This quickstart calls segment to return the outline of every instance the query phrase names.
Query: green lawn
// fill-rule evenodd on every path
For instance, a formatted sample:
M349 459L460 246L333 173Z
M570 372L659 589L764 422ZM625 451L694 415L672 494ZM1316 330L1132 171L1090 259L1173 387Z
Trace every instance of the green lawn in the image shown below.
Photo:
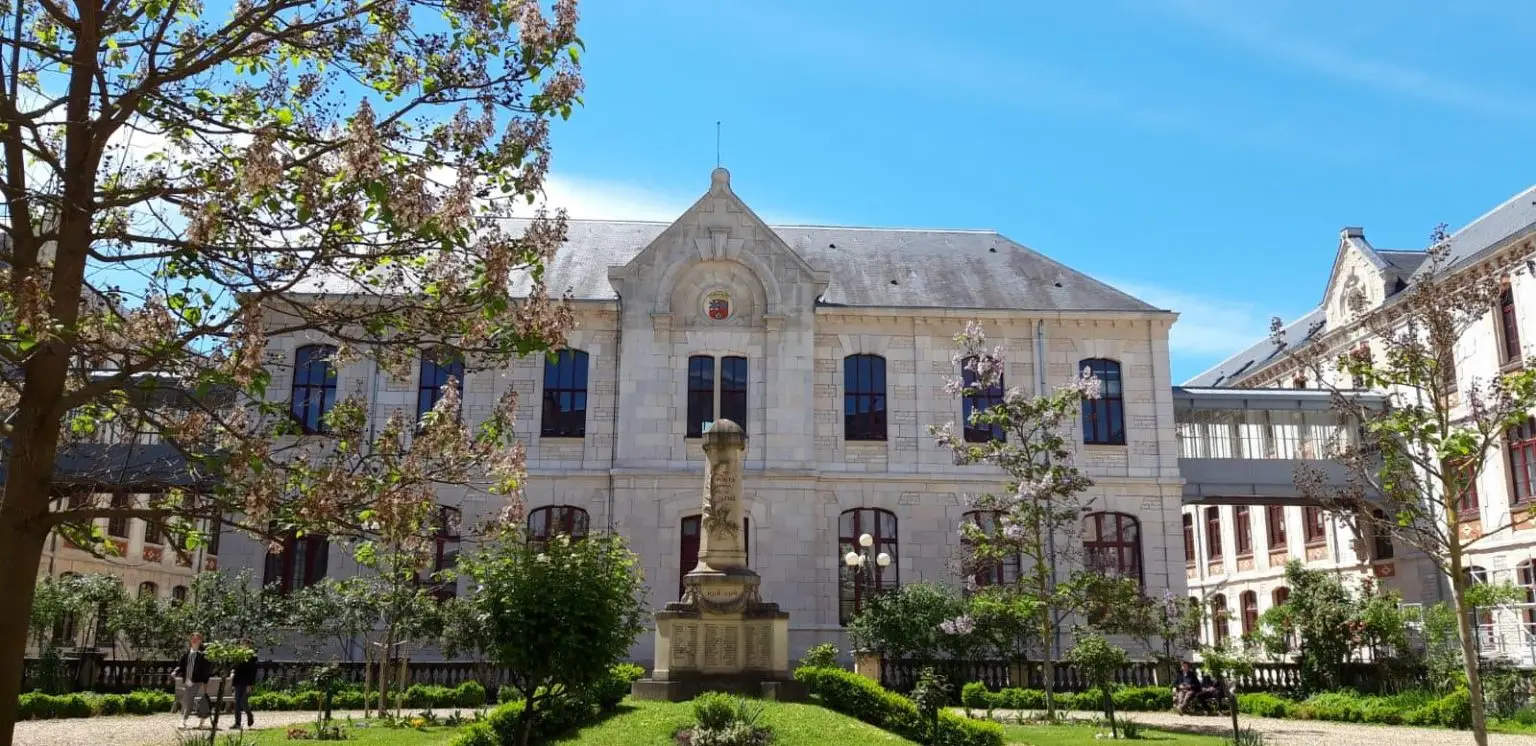
M1040 726L1024 725L1007 725L1005 729L1005 741L1012 746L1076 746L1105 742L1094 739L1098 729L1089 725ZM1222 739L1214 736L1196 735L1150 730L1143 730L1141 740L1123 742L1153 746L1220 746Z
M339 742L323 742L342 744L346 746L437 746L448 744L459 729L439 726L419 730L408 728L388 728L375 723L369 723L364 727L351 728L352 739ZM260 729L255 732L258 736L255 742L261 746L269 746L317 743L313 741L287 739L287 731L294 725ZM303 724L313 733L313 722ZM220 744L225 738L221 730Z

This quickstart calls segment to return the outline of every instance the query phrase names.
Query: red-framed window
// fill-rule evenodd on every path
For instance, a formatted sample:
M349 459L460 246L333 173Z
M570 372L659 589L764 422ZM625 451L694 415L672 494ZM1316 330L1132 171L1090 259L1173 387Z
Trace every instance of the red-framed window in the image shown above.
M983 443L995 440L1002 441L1006 439L1006 433L1001 425L971 424L971 413L985 411L1003 402L1004 376L1000 373L994 386L962 398L963 437L966 442ZM962 359L962 382L965 387L976 387L978 378L975 368L979 359L975 355Z
M1511 286L1505 285L1502 290L1499 299L1499 318L1501 362L1506 364L1522 360L1522 355L1517 312Z
M1282 586L1275 588L1272 592L1272 606L1281 606L1288 602L1290 591L1288 587Z
M1247 636L1257 631L1259 613L1258 609L1257 594L1253 591L1247 591L1240 594L1241 620L1242 635Z
M447 350L431 349L422 351L419 366L417 420L435 407L442 397L444 388L452 381L460 397L461 407L465 374L465 367L462 359Z
M839 517L838 559L839 585L839 623L845 625L862 610L868 594L889 591L899 586L899 560L896 516L891 511L875 508L858 508L843 511ZM841 558L851 551L863 553L867 551L870 559L866 567L856 570L843 563ZM870 534L874 543L867 550L858 543L862 534ZM890 566L880 567L874 559L881 553L889 554Z
M1229 623L1229 616L1225 594L1218 594L1211 597L1210 604L1212 618L1213 644L1221 647L1230 637Z
M172 588L172 601L176 604L183 604L188 600L189 592L187 586L178 585Z
M1266 513L1268 544L1270 552L1287 547L1286 515L1284 506L1273 505L1266 508Z
M844 428L845 440L856 441L883 441L887 439L886 388L886 360L882 356L867 354L857 354L844 357Z
M565 505L541 506L528 514L529 541L541 544L559 535L565 535L574 540L581 540L588 535L590 524L589 512L579 507Z
M325 428L323 418L336 403L337 389L337 373L332 361L337 349L329 345L306 345L295 350L294 367L290 405L290 412L305 433L321 433Z
M297 537L292 531L279 538L280 551L267 553L265 564L263 586L273 588L277 593L284 594L314 585L326 577L328 565L328 537L322 534L308 534Z
M1326 544L1326 534L1323 510L1319 507L1307 505L1304 509L1304 540L1307 546Z
M430 585L432 595L441 602L457 597L457 580L441 577L442 573L455 569L458 564L461 540L460 528L462 519L462 514L459 508L450 506L439 506L435 519L431 568L426 580Z
M1197 560L1194 518L1193 514L1185 513L1182 517L1184 540L1184 549L1187 565L1194 565Z
M983 566L976 566L971 576L975 584L980 587L996 585L1006 585L1014 583L1019 579L1021 570L1021 560L1020 555L1014 554L1004 559L992 561ZM961 516L963 521L978 526L980 530L989 535L994 535L1001 530L1000 513L996 511L968 511Z
M1206 507L1205 514L1205 522L1208 559L1213 561L1221 558L1223 554L1221 531L1221 525L1219 507Z
M1480 513L1480 497L1473 467L1470 463L1459 465L1448 461L1442 465L1446 487L1455 493L1459 517L1464 519L1477 517Z
M1123 513L1097 512L1084 517L1084 551L1088 570L1107 576L1134 580L1138 586L1142 584L1142 562L1139 523L1135 517Z
M1524 502L1531 499L1536 493L1532 488L1536 481L1536 418L1528 418L1524 423L1510 430L1506 435L1509 462L1511 468L1512 504Z
M1079 372L1086 368L1101 382L1101 393L1098 399L1085 399L1081 402L1084 444L1122 445L1126 442L1122 380L1120 362L1098 358L1081 360L1077 368Z
M681 599L684 590L683 578L698 565L701 543L702 517L699 513L681 518L680 545L678 575L678 595ZM751 566L751 544L750 517L743 516L743 546L747 567Z
M1249 506L1235 506L1233 510L1235 535L1235 550L1238 556L1244 556L1251 555L1253 551L1251 516Z
M563 349L547 355L545 362L541 433L541 437L584 437L588 403L588 353L579 350Z

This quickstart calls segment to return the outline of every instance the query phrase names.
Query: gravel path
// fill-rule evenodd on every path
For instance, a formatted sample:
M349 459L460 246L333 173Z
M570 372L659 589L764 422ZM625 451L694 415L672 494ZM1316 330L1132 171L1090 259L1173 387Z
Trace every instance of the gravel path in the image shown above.
M1385 744L1392 746L1442 746L1448 744L1470 744L1474 742L1470 732L1397 726L1388 726L1316 721L1303 721L1263 718L1240 715L1240 726L1264 732L1267 746L1316 746L1324 744L1350 746ZM1141 724L1164 729L1221 736L1230 734L1230 717L1181 716L1171 712L1137 712L1123 714ZM1490 746L1536 746L1536 735L1490 734ZM1011 723L1016 714L1012 711L995 710L994 717ZM1081 719L1101 718L1102 713L1070 712L1069 717ZM972 711L980 718L982 712Z
M123 716L27 721L16 723L14 746L174 746L181 715L168 713L148 716ZM257 729L314 721L314 711L256 712ZM335 712L332 717L344 719L349 715L361 719L360 712ZM233 722L227 715L220 718L221 733Z

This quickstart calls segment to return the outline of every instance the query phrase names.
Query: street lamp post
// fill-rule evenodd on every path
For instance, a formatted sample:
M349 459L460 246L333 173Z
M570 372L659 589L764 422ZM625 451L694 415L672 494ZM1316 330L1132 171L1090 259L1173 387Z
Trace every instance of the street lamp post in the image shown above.
M856 593L861 605L866 590L878 590L877 574L880 568L888 567L892 561L888 553L882 552L872 555L871 550L875 539L867 532L858 537L859 549L849 551L843 558L844 564L853 570Z

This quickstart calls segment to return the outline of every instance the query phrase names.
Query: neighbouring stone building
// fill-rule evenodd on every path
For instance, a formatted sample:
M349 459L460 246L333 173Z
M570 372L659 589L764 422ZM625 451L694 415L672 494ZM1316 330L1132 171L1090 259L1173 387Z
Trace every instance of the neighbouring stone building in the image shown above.
M1186 506L1183 526L1190 593L1211 606L1229 611L1229 628L1207 623L1205 639L1245 632L1261 612L1284 599L1283 564L1290 558L1360 578L1371 577L1400 589L1411 603L1436 603L1450 600L1448 585L1429 561L1383 537L1359 536L1347 522L1300 505L1255 505ZM1317 308L1286 325L1280 333L1283 350L1266 338L1185 383L1186 387L1249 388L1316 388L1320 385L1283 353L1305 347L1320 348L1331 357L1366 346L1380 356L1382 344L1367 333L1365 320L1390 305L1429 270L1426 252L1374 248L1360 227L1346 227L1340 233L1336 256ZM1472 379L1485 380L1522 365L1531 357L1536 336L1536 282L1530 258L1536 253L1536 190L1533 186L1452 234L1445 272L1481 272L1491 265L1524 259L1507 278L1502 298L1458 343L1456 377L1462 390ZM1473 550L1471 576L1481 582L1510 582L1526 589L1528 603L1536 600L1536 530L1513 512L1536 499L1536 419L1510 435L1485 466L1472 497L1463 504L1464 532L1486 534ZM1536 662L1536 613L1528 605L1485 613L1479 618L1483 653L1512 658L1528 666ZM1350 381L1332 380L1330 385L1351 389Z
M844 643L844 623L862 602L865 584L856 581L841 559L863 533L894 560L874 580L885 587L922 580L960 583L953 566L962 521L973 520L965 496L998 489L1001 474L986 467L961 467L927 435L929 426L963 421L963 404L944 394L943 379L960 374L951 337L974 319L1007 354L1006 383L1033 392L1063 384L1089 364L1106 380L1106 398L1095 404L1093 428L1074 430L1078 459L1096 483L1085 538L1107 569L1137 577L1151 596L1186 593L1178 559L1181 486L1174 429L1167 339L1176 314L1155 308L994 232L766 225L737 197L724 170L715 170L708 192L674 222L572 221L566 245L550 267L550 288L571 292L579 323L566 349L550 359L535 356L499 370L454 370L425 359L419 377L395 378L366 361L330 369L321 337L271 340L272 385L306 422L338 396L363 395L377 418L430 405L448 374L464 380L464 411L472 423L509 387L537 406L518 423L529 453L528 521L535 533L617 530L640 555L654 609L675 598L698 552L702 423L728 417L746 428L744 507L748 562L762 578L762 596L790 613L790 656L822 641ZM224 565L255 568L269 581L293 587L353 571L344 553L321 538L301 539L277 556L243 535L224 540ZM443 502L470 520L499 509L499 499L479 494L442 494ZM438 561L452 563L458 537L443 536ZM644 634L632 657L650 661L652 636ZM992 582L1018 571L1000 567Z

